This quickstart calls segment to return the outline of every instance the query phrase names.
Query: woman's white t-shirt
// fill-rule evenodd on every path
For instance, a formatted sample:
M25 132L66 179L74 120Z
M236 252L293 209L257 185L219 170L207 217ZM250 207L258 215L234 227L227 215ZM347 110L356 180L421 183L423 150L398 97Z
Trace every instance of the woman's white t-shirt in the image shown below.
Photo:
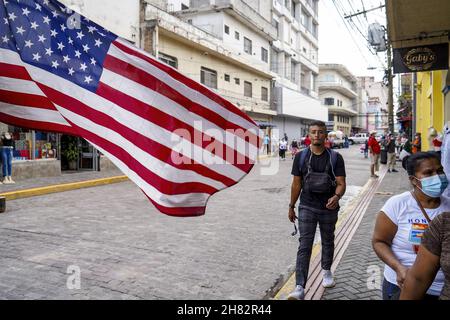
M392 197L386 202L381 211L385 213L398 228L398 230L393 240L391 247L394 254L403 266L410 268L414 264L416 257L415 247L417 249L428 223L417 203L409 191ZM438 208L432 209L424 208L431 220L443 212L450 212L450 199L446 197L441 197L441 203ZM427 293L433 295L439 295L443 288L445 276L440 269L435 279ZM393 284L397 285L397 276L395 271L387 265L385 265L384 276L387 281Z

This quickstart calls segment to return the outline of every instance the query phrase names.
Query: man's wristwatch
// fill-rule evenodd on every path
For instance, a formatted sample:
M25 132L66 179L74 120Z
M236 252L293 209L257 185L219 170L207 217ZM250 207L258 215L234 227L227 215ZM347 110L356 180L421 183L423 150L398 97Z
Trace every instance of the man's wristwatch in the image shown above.
M294 205L290 204L289 205L290 210L291 209L295 209L295 203Z

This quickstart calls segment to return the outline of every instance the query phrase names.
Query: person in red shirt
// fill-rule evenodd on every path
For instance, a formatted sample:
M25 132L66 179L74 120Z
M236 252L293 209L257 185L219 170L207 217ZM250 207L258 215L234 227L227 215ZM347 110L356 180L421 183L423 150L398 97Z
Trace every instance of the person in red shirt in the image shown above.
M374 178L378 178L378 175L375 174L376 171L379 171L379 164L380 158L381 148L378 142L375 137L376 133L376 131L371 131L370 133L370 137L368 141L368 144L371 162L371 168L370 166L371 172L371 177Z
M305 139L304 140L304 145L307 147L309 147L311 143L311 140L309 136L310 135L306 135Z

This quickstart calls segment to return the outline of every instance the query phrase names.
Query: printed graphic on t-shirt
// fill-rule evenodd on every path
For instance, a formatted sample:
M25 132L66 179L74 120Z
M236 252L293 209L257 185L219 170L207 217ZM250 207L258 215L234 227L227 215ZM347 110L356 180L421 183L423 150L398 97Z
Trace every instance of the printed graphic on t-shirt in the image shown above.
M422 238L425 231L428 227L428 224L420 223L413 223L411 226L409 237L409 242L414 245L420 245L421 243Z

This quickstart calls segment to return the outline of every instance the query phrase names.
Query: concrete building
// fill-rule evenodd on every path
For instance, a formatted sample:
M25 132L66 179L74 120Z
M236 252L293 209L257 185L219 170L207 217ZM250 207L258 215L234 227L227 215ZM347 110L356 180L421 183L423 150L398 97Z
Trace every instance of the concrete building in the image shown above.
M358 113L357 108L357 100L358 96L357 91L357 79L345 66L338 64L320 64L319 68L320 70L318 81L319 83L319 95L322 105L328 108L328 121L333 123L333 131L339 130L349 136L351 135L353 126L357 124L357 117Z
M147 28L145 32L153 32L151 48L147 40L143 45L144 49L163 59L178 59L179 71L216 90L219 94L235 104L244 111L262 127L267 129L269 136L276 110L271 105L273 75L270 71L270 43L276 39L276 30L269 21L271 7L269 1L261 1L258 6L250 6L245 1L237 0L222 0L218 1L202 0L191 0L188 8L183 4L184 10L175 12L171 15L157 10L154 6L148 5L145 12L145 23L150 26L154 23L153 31Z
M363 132L369 132L368 117L367 115L369 106L368 107L369 97L369 93L367 89L369 83L374 81L374 77L357 77L357 102L356 100L357 109L356 107L357 114L352 128L354 133Z

